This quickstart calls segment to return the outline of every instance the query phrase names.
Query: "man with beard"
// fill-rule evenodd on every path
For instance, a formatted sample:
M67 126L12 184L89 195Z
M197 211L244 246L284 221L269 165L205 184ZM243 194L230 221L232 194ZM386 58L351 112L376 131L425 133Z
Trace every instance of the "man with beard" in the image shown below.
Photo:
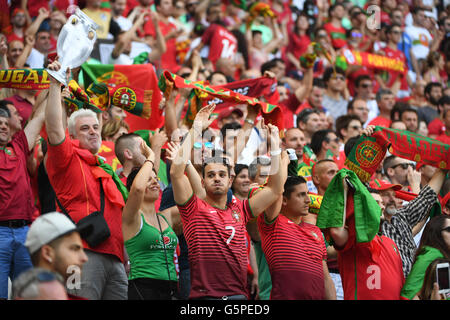
M9 67L12 67L10 68L16 67L16 63L18 59L22 54L24 50L24 43L18 40L14 40L10 42L9 41L8 46L7 56Z
M437 196L444 182L446 171L439 169L435 173L427 185L421 189L419 195L405 206L400 208L396 200L395 191L401 189L401 186L397 184L390 184L382 180L374 179L370 184L371 188L378 190L385 208L383 212L380 228L382 234L393 240L396 244L399 250L402 262L405 279L410 272L414 259L415 253L417 248L414 239L413 228L419 223L428 217L431 209L438 199Z
M443 94L443 87L441 83L437 82L429 82L425 87L424 91L424 95L428 103L427 105L420 108L418 108L419 121L425 121L427 125L436 118L440 117L439 116L438 107L439 101Z
M232 181L230 174L231 168L227 158L219 157L206 158L202 163L202 184L207 195L202 199L196 196L190 183L185 174L186 163L194 144L194 138L201 136L202 131L208 127L214 119L209 119L214 106L206 106L198 112L191 130L172 161L170 172L174 197L181 215L183 227L189 250L189 261L191 269L191 299L218 299L241 300L247 299L247 267L248 261L245 243L245 228L248 221L268 208L282 194L285 177L281 172L281 166L287 165L287 155L283 154L283 162L281 158L282 151L279 147L279 135L278 128L269 124L269 139L271 147L272 165L277 169L275 174L270 176L266 185L250 199L242 201L238 200L227 203L227 194Z

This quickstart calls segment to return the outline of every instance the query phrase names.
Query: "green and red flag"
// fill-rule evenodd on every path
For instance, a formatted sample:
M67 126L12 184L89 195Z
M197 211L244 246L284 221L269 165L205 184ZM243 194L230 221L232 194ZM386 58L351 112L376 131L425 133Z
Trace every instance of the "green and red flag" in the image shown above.
M334 227L344 227L345 221L349 218L351 213L348 209L349 207L347 201L350 192L353 192L354 222L355 220L356 240L359 243L366 243L371 241L379 231L379 227L381 214L381 208L358 177L355 172L344 168L339 171L332 180L326 190L321 203L316 225L321 229L326 229Z
M414 161L420 164L424 164L443 169L450 169L450 145L441 142L409 131L376 126L373 134L369 137L362 135L351 151L345 162L346 166L357 174L361 180L365 182L369 181L379 165L383 160L387 150L392 154L402 158Z
M36 90L49 89L50 83L47 71L44 69L2 69L0 72L0 88L7 88L27 90Z
M188 111L185 118L188 124L192 124L196 114L205 101L218 102L222 106L216 107L215 111L219 112L221 108L225 108L233 104L246 104L250 106L260 106L264 118L266 123L270 123L277 126L281 132L284 128L284 124L282 111L279 106L260 101L258 98L245 95L227 88L223 86L219 87L215 87L207 85L201 82L190 81L167 71L161 75L159 82L159 87L166 97L168 97L173 87L178 88L186 88L193 89L191 95L188 99L189 102ZM264 86L265 90L272 90L272 84L269 86ZM267 78L267 83L271 83L274 80ZM263 96L265 91L261 92ZM237 85L241 88L239 84Z
M136 65L120 65L88 64L86 63L82 65L84 81L85 87L94 82L101 82L106 83L110 91L111 101L111 105L119 107L127 112L127 116L126 120L129 125L131 131L142 129L149 130L159 128L163 125L164 119L160 105L162 99L162 95L158 87L158 80L154 68L152 64Z

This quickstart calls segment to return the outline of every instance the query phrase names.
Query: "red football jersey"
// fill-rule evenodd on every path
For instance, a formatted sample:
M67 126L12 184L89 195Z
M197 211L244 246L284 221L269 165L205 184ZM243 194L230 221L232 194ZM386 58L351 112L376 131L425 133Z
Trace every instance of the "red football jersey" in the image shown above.
M248 200L241 201L236 198L223 209L214 207L194 195L184 204L178 206L183 224L183 228L189 251L189 262L191 270L191 287L190 298L209 297L219 298L223 296L238 295L247 295L246 287L247 281L247 265L248 261L245 235L247 222L253 217Z
M237 40L234 35L221 25L215 24L211 24L205 31L202 37L202 43L205 45L209 45L209 59L215 66L215 64L219 58L233 58L237 52Z

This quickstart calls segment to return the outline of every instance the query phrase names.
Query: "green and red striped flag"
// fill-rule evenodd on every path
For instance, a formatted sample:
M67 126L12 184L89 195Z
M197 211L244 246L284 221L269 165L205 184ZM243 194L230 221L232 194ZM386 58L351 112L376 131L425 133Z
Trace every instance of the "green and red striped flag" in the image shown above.
M353 171L344 168L340 170L332 180L326 190L321 203L316 225L321 229L327 229L333 227L344 227L344 216L347 220L350 216L347 201L350 192L353 192L354 217L356 234L356 242L361 243L370 242L378 232L379 228L381 213L381 208L358 177Z
M277 126L281 133L284 128L284 124L282 111L279 106L271 104L261 101L255 97L247 96L222 87L218 88L203 84L204 83L190 81L166 71L161 76L159 82L159 87L166 97L168 97L173 87L178 88L188 88L193 89L189 98L189 111L186 115L186 119L190 125L193 121L197 112L202 107L202 101L197 101L196 97L200 100L216 98L228 102L238 104L242 104L244 103L250 106L261 106L261 111L266 123L270 123Z
M387 150L392 154L402 158L443 169L450 169L450 145L441 142L409 131L376 126L373 134L369 137L362 135L351 151L345 162L346 166L357 174L361 180L365 182L369 181L379 165L383 160Z
M154 68L152 64L136 65L120 65L88 64L86 63L82 65L84 81L86 87L93 82L102 82L107 84L110 90L111 104L121 108L128 112L126 120L129 125L131 131L142 129L152 130L161 127L165 121L162 112L159 106L162 99L162 94L158 87L158 80Z

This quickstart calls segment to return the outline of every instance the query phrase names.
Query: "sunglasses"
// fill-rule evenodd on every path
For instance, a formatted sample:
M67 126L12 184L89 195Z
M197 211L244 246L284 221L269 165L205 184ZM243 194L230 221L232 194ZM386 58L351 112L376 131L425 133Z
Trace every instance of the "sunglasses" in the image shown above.
M208 149L212 149L214 148L214 144L211 142L207 142L203 143L199 142L195 142L193 146L194 149L202 149L202 146L206 146L204 147Z
M397 30L393 31L390 32L393 34L401 34L401 31Z
M330 78L338 80L345 81L345 77L341 75L338 75L334 76L334 75Z
M364 89L372 87L372 84L366 84L368 83L364 84L361 84L360 87L362 88L366 88Z
M317 37L320 38L326 38L327 36L327 34L325 33L321 33L323 34L318 34Z
M357 38L361 38L362 36L362 34L361 33L353 32L352 31L351 36Z
M392 168L394 169L398 167L398 166L402 166L400 167L405 170L408 169L409 165L410 166L414 168L414 165L411 163L400 163L402 164L398 164L391 167Z
M47 271L43 271L39 273L38 274L23 285L21 289L19 290L18 294L19 298L25 290L34 282L37 280L39 283L43 283L50 282L57 280L59 281L53 273Z
M360 126L354 125L356 126L350 126L349 128L353 129L354 130L360 130L363 128Z
M445 231L450 233L450 226L447 227L442 229L441 231Z
M337 136L335 139L331 139L327 137L327 139L325 139L329 142L332 142L339 143L339 139Z

